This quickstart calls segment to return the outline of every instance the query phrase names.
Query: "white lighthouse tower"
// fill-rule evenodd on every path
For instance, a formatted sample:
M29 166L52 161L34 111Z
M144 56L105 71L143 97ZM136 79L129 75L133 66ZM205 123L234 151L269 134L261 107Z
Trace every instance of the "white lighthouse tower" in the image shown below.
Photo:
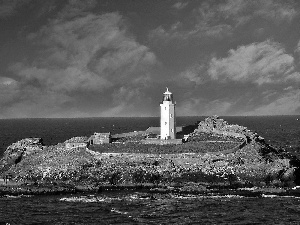
M162 139L176 139L176 131L175 112L175 108L176 102L173 101L173 95L167 88L166 92L163 93L163 100L161 104L160 103L161 110L160 129L161 140Z

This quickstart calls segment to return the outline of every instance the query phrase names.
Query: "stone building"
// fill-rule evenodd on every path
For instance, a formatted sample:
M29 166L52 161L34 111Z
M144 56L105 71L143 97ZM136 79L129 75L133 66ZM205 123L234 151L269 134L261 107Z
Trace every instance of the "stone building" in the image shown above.
M89 142L91 145L96 144L98 144L111 143L112 141L111 133L110 132L106 133L99 133L95 132L90 138Z
M74 137L66 141L65 142L65 148L68 150L79 148L86 149L88 147L89 141L88 143L88 138L86 137Z

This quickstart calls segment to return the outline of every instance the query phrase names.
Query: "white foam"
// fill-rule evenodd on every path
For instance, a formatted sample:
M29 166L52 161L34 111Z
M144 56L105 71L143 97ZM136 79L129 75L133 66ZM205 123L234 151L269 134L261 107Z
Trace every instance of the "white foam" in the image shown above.
M126 200L132 201L135 200L147 200L152 199L150 197L146 196L145 197L137 194L132 194L134 195L131 195L127 197L126 196Z
M236 195L214 195L216 196L213 195L211 196L205 196L203 197L210 198L244 198L244 196Z
M191 195L187 195L183 196L179 195L172 195L172 198L181 199L193 199L198 198L203 196Z
M237 190L245 190L252 191L258 189L257 187L253 187L251 188L240 188Z
M272 198L281 197L277 195L263 194L262 194L262 197L267 198Z
M276 195L266 194L262 194L262 197L267 198L292 198L299 199L300 197L294 196L282 196Z
M12 198L10 199L21 198L27 197L31 197L34 195L16 195L18 196L10 195L5 195L6 198Z
M110 202L114 200L122 200L119 198L105 198L93 196L81 196L77 197L69 197L61 198L60 201L73 202L82 202L86 203L99 202Z
M125 214L125 215L129 213L127 212L123 212L114 208L113 209L112 207L111 212L114 212L120 214Z
M21 196L20 195L16 196L10 195L5 195L6 198L21 198Z
M244 196L236 195L172 195L172 198L181 199L192 199L203 198L212 199L216 199L221 198L219 199L230 198L244 198Z

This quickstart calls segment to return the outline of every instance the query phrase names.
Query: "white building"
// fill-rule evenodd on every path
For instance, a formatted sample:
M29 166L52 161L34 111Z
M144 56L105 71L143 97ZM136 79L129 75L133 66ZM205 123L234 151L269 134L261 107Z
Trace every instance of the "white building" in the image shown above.
M175 108L176 102L173 101L173 94L167 89L165 93L163 93L163 99L162 104L160 104L161 109L161 113L160 130L161 139L176 139L176 131L175 112Z

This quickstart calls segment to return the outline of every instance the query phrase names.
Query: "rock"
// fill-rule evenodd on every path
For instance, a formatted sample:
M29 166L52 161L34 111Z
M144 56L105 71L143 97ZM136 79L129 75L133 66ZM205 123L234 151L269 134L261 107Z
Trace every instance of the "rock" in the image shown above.
M289 168L285 171L284 171L280 177L280 180L286 184L290 184L294 182L295 180L295 168L293 167L291 168Z
M0 161L0 174L3 173L8 170L11 166L16 165L21 162L22 159L28 155L32 154L34 152L39 151L43 149L43 140L40 138L25 138L8 146L5 152L4 153L3 157Z
M60 192L61 183L69 184L73 187L66 190L75 191L99 191L106 187L117 190L128 187L136 188L145 187L158 187L164 189L164 191L176 190L180 192L206 191L211 187L217 187L223 189L258 186L291 186L300 182L300 161L289 156L286 152L278 150L267 144L258 135L239 125L231 125L216 116L212 116L199 123L198 129L191 135L191 139L196 136L198 132L207 132L202 137L217 139L218 145L222 145L223 141L243 143L230 151L222 151L208 152L204 154L192 152L170 154L130 153L96 153L90 150L75 148L67 151L64 144L58 144L54 146L42 146L41 139L24 139L8 147L0 164L2 168L2 174L13 174L14 181L42 184L38 186L30 186L34 193L53 193ZM138 143L130 143L134 148L139 149L142 145ZM196 140L193 145L187 145L191 148L200 148ZM160 149L169 148L171 146L160 146ZM122 149L122 144L117 146ZM172 185L177 186L172 190ZM117 145L111 144L111 148ZM170 186L166 190L165 186Z

